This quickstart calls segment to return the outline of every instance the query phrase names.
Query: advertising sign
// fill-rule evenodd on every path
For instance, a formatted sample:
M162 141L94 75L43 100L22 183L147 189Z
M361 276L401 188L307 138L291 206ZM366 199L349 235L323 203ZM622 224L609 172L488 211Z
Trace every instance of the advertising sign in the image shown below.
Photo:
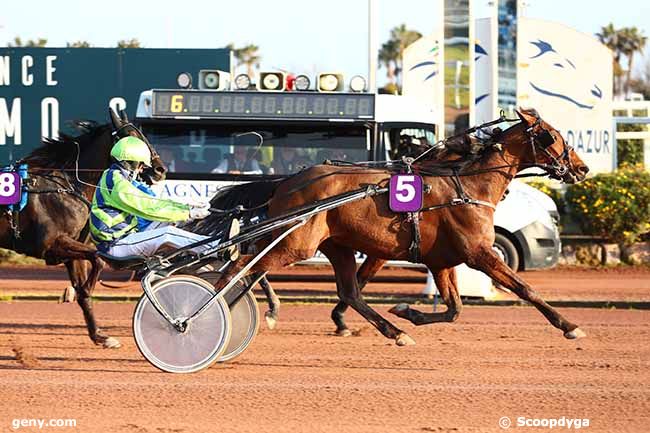
M8 164L25 155L40 145L42 137L57 137L60 130L66 132L70 121L82 119L108 123L108 106L117 109L126 109L130 117L134 116L140 92L153 88L176 88L176 76L183 71L197 74L200 69L216 69L229 70L229 49L136 49L90 48L0 48L0 166Z
M519 17L517 52L518 60L517 83L517 100L519 106L535 108L545 120L562 133L567 143L573 147L589 167L591 173L609 172L613 170L614 160L612 137L612 52L592 36L575 30L558 23L542 20Z

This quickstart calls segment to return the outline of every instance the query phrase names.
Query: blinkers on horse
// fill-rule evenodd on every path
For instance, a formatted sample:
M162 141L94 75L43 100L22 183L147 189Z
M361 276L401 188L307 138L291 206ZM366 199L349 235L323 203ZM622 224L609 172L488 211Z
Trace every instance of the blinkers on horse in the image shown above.
M562 153L558 155L553 155L549 150L555 142L555 139L549 130L543 127L541 118L538 114L536 122L525 130L529 138L534 161L537 161L537 150L541 151L548 159L550 164L538 165L548 173L549 177L559 180L563 180L566 175L571 172L572 164L568 153L574 148L565 143Z

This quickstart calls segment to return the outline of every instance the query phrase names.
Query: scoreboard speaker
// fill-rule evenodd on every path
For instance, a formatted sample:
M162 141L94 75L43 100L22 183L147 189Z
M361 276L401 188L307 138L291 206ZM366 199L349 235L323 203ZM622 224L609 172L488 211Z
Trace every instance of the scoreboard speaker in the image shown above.
M230 83L230 74L224 71L218 70L205 69L199 71L199 89L222 90L229 89Z
M284 91L286 87L286 77L285 73L281 72L260 72L259 77L257 84L258 90L271 91Z
M320 92L333 92L340 91L344 90L344 81L342 73L332 72L328 72L326 73L319 73L317 81L317 90Z

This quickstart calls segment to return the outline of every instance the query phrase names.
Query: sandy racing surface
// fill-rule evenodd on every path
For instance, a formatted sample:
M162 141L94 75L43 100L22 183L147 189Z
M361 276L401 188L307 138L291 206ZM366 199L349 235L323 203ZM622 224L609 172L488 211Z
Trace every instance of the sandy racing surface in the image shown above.
M519 274L547 300L580 301L650 301L650 268L636 267L589 269L571 267L546 270L524 272ZM0 296L33 295L60 296L63 288L69 284L64 267L30 268L12 268L0 267ZM294 266L271 276L272 285L280 295L316 295L335 296L335 288L332 269L325 266ZM388 295L397 296L401 295L416 296L420 294L425 284L426 275L418 270L398 268L385 268L380 271L378 281L370 282L363 292L369 296ZM105 296L120 296L139 297L142 293L138 283L127 284L123 282L130 275L124 272L106 271L102 274L102 279L121 288L97 286L94 295ZM518 299L514 296L505 294L499 297L505 299ZM329 277L329 281L315 281L323 276ZM287 281L297 277L302 281ZM34 276L38 276L38 280L33 280Z
M498 420L506 415L516 424L517 417L589 419L589 427L580 429L591 432L647 432L650 420L650 311L569 308L561 310L588 333L586 340L567 341L531 307L466 307L458 323L416 328L392 316L396 324L418 341L416 346L397 348L353 313L348 318L357 335L349 338L334 337L329 319L330 305L284 305L277 330L262 330L248 351L232 362L192 375L173 375L159 372L141 357L131 337L131 315L135 304L102 302L95 307L109 333L121 339L124 348L114 351L95 348L88 340L78 306L48 302L2 302L0 306L0 431L10 431L13 418L74 418L78 427L23 428L18 431L165 433L226 432L499 432ZM513 426L510 431L550 431ZM387 308L377 307L384 314Z

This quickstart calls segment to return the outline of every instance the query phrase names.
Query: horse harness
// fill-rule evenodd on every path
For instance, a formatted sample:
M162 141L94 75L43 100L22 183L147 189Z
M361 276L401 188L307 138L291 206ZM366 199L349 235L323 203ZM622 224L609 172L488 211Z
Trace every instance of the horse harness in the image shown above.
M78 191L63 171L63 176L48 174L39 174L25 170L27 176L23 178L23 182L21 186L22 193L27 195L32 194L68 194L78 199L87 206L89 212L91 208L91 202L79 191ZM20 225L20 213L27 204L27 199L22 206L16 205L10 205L5 207L4 214L8 221L12 236L11 243L15 249L15 242L21 238ZM36 177L40 177L51 181L59 186L58 188L35 189L37 182ZM9 171L14 171L15 164L5 168ZM86 230L85 226L82 231L82 237L87 237L83 235Z
M470 205L470 204L488 207L495 210L496 206L490 202L471 198L467 195L460 180L459 172L457 168L452 168L452 175L450 176L457 196L451 199L449 202L425 207L415 212L407 212L405 223L411 223L412 231L412 241L409 247L410 261L414 263L420 263L421 257L421 231L420 226L421 212L423 212L464 205ZM413 158L404 157L403 160L406 166L406 173L412 173L412 166ZM432 189L431 185L425 184L423 194L429 193Z

